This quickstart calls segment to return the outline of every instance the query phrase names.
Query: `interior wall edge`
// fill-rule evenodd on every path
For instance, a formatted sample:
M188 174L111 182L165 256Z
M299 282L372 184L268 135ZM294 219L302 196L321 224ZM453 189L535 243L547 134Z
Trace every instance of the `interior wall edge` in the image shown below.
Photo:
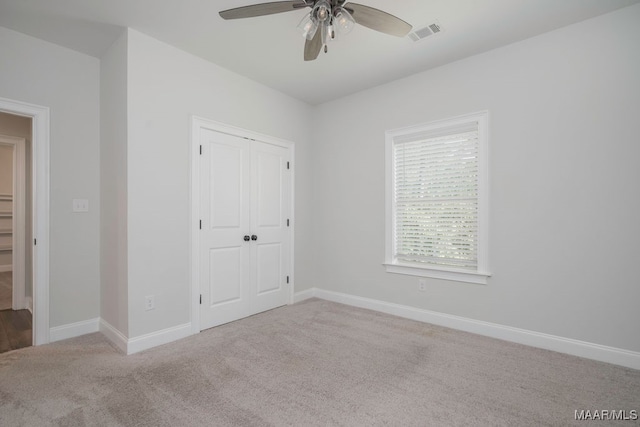
M114 344L119 351L127 355L127 337L120 331L109 323L105 319L101 318L99 324L99 331L113 344Z

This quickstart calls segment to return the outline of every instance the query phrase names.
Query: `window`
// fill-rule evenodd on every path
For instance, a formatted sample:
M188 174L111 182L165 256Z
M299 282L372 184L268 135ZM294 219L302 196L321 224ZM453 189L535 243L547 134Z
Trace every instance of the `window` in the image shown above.
M460 117L386 132L386 206L386 255L385 264L388 272L484 284L488 276L488 173L487 160L488 112L481 112Z

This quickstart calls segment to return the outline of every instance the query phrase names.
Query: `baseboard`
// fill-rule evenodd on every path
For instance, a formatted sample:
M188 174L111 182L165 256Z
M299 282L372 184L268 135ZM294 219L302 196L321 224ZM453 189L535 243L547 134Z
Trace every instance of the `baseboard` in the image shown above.
M127 354L127 344L128 340L126 336L116 328L103 319L100 319L100 332L110 341L121 351L125 354Z
M0 272L8 272L12 271L12 264L7 264L9 265L0 265Z
M191 323L187 323L185 324L170 328L133 338L128 340L127 354L133 354L148 349L175 341L192 335L191 327Z
M119 330L111 325L102 318L100 321L100 332L116 346L119 350L128 355L132 354L161 345L169 343L186 337L192 335L191 328L191 323L185 324L129 339Z
M314 288L294 295L294 301L300 301L313 297L394 315L401 317L442 326L530 346L554 351L640 370L640 353L628 350L591 343L497 324L442 313L341 293Z
M307 290L298 292L294 294L293 300L294 304L314 297L314 294L316 289L314 288Z
M67 339L72 338L91 333L98 332L100 319L98 318L88 320L51 328L50 329L50 342L54 342Z
M100 332L125 354L132 354L161 345L169 343L186 337L192 335L191 327L191 323L185 324L129 339L123 333L103 319L98 318L88 320L51 328L50 331L50 342L54 342L87 334L96 332Z

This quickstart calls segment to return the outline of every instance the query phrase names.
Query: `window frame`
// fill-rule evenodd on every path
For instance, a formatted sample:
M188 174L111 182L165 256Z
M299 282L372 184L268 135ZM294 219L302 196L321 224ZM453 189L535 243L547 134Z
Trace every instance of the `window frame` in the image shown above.
M488 110L478 112L407 127L385 131L385 241L385 260L384 265L388 273L392 273L479 284L487 284L487 280L491 275L489 268L489 151L488 143L489 133L488 125L489 120ZM393 151L395 139L405 139L413 135L445 128L465 125L476 121L478 126L478 228L477 267L475 271L450 268L433 264L416 264L398 261L395 257L396 208L395 203L395 164Z

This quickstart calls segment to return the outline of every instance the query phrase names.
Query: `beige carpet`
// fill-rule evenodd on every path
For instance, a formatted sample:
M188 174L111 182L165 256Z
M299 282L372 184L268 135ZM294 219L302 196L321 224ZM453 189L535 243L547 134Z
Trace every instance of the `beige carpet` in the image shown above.
M12 272L0 272L0 310L11 309L12 307Z
M120 355L99 333L40 347L33 347L0 355L0 425L131 426L447 426L585 425L574 421L574 410L640 410L640 371L513 344L315 299L215 328L186 339L131 356ZM625 421L619 425L638 425L638 421Z

